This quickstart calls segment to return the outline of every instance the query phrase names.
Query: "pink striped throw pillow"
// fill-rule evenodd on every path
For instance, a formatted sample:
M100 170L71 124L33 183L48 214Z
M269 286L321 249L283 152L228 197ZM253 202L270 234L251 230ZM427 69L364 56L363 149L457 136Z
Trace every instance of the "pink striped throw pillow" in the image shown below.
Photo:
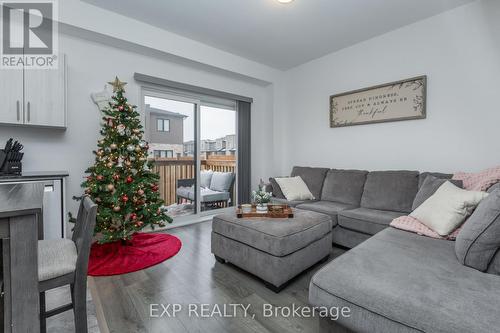
M452 179L457 180L462 180L464 189L474 191L486 191L493 185L500 181L500 166L496 167L490 168L477 173L469 173L461 172L455 173Z
M402 216L393 220L389 225L398 229L407 231L415 233L424 236L438 239L455 240L462 226L459 227L449 235L445 237L440 236L440 235L422 223L418 220L412 217L408 216Z

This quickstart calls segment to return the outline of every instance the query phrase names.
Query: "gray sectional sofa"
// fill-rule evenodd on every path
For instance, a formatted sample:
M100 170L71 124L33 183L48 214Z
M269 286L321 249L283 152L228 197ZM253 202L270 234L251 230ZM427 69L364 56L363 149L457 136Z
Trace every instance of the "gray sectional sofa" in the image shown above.
M301 176L315 197L316 201L302 202L287 202L277 190L275 182L272 178L268 189L274 192L273 202L285 202L299 209L310 210L331 215L333 223L333 242L352 249L332 261L315 274L310 282L309 301L314 306L341 307L348 306L351 310L350 317L340 317L335 321L328 319L322 320L322 331L337 332L500 332L500 265L500 253L497 253L486 273L461 264L455 253L455 242L430 238L388 227L393 218L410 213L418 189L428 175L449 179L453 175L437 173L420 173L416 171L383 171L371 172L356 170L330 170L322 168L294 167L291 176ZM496 184L490 191L500 186Z

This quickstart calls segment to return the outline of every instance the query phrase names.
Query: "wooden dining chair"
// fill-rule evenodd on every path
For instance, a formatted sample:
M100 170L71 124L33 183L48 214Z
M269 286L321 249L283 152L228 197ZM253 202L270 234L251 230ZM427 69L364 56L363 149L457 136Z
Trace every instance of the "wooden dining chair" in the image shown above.
M92 202L87 196L84 196L81 201L73 234L71 239L44 240L40 240L38 244L38 269L40 300L40 325L41 333L46 333L46 319L57 314L73 309L76 333L87 332L87 311L86 307L87 285L87 274L89 257L94 228L96 223L97 205ZM71 303L48 311L46 311L45 296L45 291L65 285L70 285L71 295Z

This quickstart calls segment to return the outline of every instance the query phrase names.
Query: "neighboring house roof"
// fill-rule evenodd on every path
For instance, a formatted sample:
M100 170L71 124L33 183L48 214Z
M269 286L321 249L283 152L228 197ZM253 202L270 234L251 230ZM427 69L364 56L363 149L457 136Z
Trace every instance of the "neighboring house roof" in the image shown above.
M188 116L178 113L160 109L156 108L152 108L149 104L146 104L146 111L148 111L150 113L158 115L175 117L182 118L187 118Z

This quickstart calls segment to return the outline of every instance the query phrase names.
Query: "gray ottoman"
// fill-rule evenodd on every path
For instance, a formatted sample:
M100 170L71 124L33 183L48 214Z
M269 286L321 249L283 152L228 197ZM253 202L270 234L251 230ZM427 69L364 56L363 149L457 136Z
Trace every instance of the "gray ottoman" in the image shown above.
M304 210L294 209L294 218L286 219L256 218L237 218L235 213L228 213L219 215L213 218L211 244L211 249L217 260L222 263L229 262L255 275L265 281L267 286L275 292L279 292L286 284L290 280L308 268L328 257L332 247L332 220L328 215Z

